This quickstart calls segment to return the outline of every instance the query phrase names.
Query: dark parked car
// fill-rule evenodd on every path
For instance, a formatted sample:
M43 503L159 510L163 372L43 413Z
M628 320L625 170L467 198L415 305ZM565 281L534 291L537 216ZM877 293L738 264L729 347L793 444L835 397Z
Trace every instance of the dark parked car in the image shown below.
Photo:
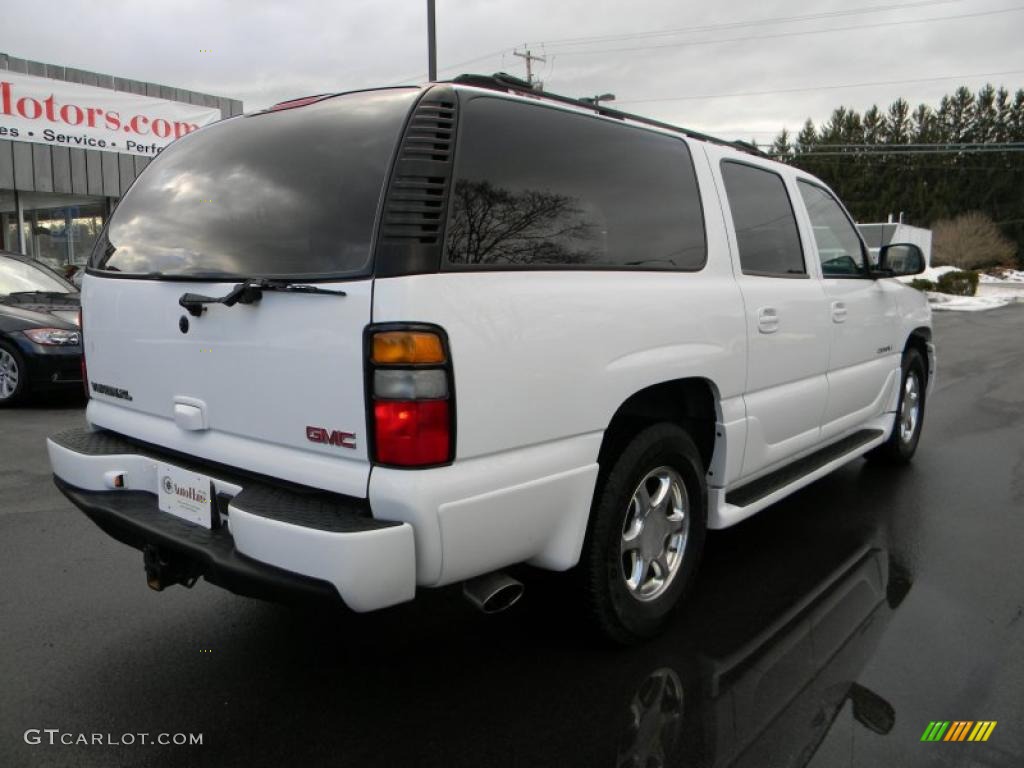
M27 257L0 250L0 407L19 401L30 392L82 386L82 355L81 334L78 326L79 292L73 285L51 269Z

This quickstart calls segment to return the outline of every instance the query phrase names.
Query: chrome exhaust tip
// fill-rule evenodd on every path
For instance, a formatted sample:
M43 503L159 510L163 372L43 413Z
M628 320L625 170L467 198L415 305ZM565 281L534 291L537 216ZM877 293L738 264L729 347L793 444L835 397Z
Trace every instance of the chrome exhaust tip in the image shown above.
M467 600L485 614L493 614L506 610L514 605L521 597L524 591L524 587L522 583L502 572L493 572L466 581L463 585L463 593Z

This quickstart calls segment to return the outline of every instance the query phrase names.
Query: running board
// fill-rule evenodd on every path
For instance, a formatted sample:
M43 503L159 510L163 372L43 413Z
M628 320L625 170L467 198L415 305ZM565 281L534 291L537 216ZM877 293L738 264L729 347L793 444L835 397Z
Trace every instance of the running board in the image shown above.
M847 462L863 454L884 441L885 433L880 429L862 429L834 443L726 494L724 508L720 510L718 527L726 527L740 521L780 499L820 478Z

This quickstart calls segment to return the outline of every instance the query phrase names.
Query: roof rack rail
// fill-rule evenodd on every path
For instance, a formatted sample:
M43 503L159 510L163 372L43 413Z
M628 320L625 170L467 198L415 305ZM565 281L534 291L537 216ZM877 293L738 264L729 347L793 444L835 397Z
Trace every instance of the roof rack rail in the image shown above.
M448 81L456 85L465 85L499 91L525 94L586 109L602 116L623 120L628 120L679 133L691 138L729 147L765 158L770 157L754 145L744 141L730 141L679 126L558 94L536 89L529 82L500 71L492 75L462 74Z

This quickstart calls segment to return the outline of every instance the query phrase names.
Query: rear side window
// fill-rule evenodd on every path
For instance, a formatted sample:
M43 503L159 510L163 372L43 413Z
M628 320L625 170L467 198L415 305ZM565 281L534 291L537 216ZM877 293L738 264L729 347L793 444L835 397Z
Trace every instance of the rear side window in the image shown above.
M785 277L806 276L806 270L794 212L782 177L772 171L737 162L723 161L721 168L727 196L733 219L742 271L748 274Z
M98 240L91 267L112 272L165 276L274 277L342 276L365 273L370 267L371 237L385 179L405 118L419 92L416 88L349 93L311 105L230 119L183 137L164 150L139 177L111 217L105 238Z
M816 185L800 180L798 185L810 218L824 277L851 277L867 275L861 241L856 229L840 205L827 191Z
M496 98L476 97L463 106L449 219L446 230L446 267L457 269L575 268L619 268L693 270L703 267L706 253L703 214L689 148L679 139L546 107L522 104Z

